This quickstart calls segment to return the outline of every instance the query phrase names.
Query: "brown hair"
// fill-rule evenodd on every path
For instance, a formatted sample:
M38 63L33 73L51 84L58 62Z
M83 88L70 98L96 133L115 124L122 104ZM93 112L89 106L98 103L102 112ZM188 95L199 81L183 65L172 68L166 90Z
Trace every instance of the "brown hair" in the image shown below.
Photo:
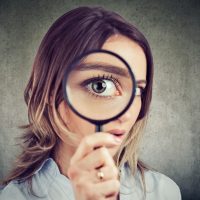
M23 150L19 157L15 168L10 175L4 182L5 184L14 179L21 180L25 180L32 177L35 172L46 158L50 157L52 152L58 141L58 136L61 131L65 132L69 140L69 145L72 145L76 138L69 131L62 121L57 111L57 107L63 99L61 84L66 66L76 57L87 51L94 49L100 49L106 40L111 36L116 34L120 34L128 37L141 46L146 56L147 64L147 83L146 88L142 96L142 105L140 113L137 120L130 133L124 142L115 158L118 166L127 161L133 173L138 168L144 179L144 170L148 168L137 157L137 149L141 136L141 132L146 120L152 96L153 68L153 61L151 51L148 42L142 33L132 24L128 22L118 14L114 12L106 10L101 7L78 7L66 13L56 20L45 35L40 45L35 58L30 78L24 92L25 101L28 107L28 114L29 124L21 127L25 130L23 137ZM50 106L50 101L54 104Z

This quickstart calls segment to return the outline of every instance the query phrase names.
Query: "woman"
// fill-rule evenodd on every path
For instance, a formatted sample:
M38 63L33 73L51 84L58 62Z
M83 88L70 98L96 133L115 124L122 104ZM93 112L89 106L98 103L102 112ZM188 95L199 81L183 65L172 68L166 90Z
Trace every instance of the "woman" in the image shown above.
M78 200L99 199L114 199L119 198L123 200L128 199L174 199L181 199L179 187L168 177L152 170L139 160L137 153L138 146L147 117L151 100L153 76L153 62L150 48L148 42L139 30L116 13L104 9L100 7L79 7L68 12L55 21L44 37L37 52L29 81L24 93L25 100L28 107L29 124L22 127L26 130L23 139L23 150L17 161L15 168L10 175L4 182L4 187L1 193L1 199L61 199L74 199ZM95 134L93 125L76 115L69 107L63 97L62 84L65 69L77 56L94 49L102 49L111 51L123 57L131 67L135 75L137 83L136 96L130 108L119 118L104 125L101 134Z

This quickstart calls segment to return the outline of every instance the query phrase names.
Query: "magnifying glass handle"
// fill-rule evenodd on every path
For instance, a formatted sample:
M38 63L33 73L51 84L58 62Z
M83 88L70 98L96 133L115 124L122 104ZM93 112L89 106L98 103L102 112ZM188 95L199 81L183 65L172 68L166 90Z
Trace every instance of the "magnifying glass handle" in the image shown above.
M102 125L96 125L95 132L101 132L102 130Z
M102 129L102 125L96 125L95 130L95 132L101 132L103 128ZM117 200L120 200L120 197L118 193Z

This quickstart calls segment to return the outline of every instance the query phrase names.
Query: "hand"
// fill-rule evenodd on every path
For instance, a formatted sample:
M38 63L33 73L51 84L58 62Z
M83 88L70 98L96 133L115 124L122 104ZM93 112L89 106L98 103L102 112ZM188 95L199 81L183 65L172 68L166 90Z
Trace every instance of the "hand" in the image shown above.
M120 142L116 140L114 136L107 133L100 132L87 136L83 138L75 153L71 159L70 164L68 170L68 175L73 184L76 200L103 200L107 199L111 200L116 200L117 196L119 192L120 183L118 179L118 171L113 159L108 150L108 148L115 147L113 146L119 145ZM101 170L100 174L104 175L102 179L98 175L99 170Z

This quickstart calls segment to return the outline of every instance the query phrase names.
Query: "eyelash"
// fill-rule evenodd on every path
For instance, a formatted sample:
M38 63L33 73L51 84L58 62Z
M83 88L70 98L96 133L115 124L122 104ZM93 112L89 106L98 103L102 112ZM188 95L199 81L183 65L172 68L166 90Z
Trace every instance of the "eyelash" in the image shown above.
M93 93L84 87L93 81L96 81L104 79L105 80L113 81L113 82L115 85L118 91L119 90L120 92L120 88L118 87L121 87L118 79L113 77L112 75L108 75L102 74L104 75L99 75L95 77L94 75L94 77L84 81L84 82L81 83L81 86L89 92L89 94L97 98L112 98L112 96L103 96L97 95L94 93Z
M103 74L103 75L94 76L93 78L88 79L84 81L80 84L83 88L87 90L88 93L89 91L89 94L97 98L113 98L110 96L106 96L108 97L104 96L96 95L97 94L93 93L89 90L84 87L93 81L102 80L102 79L107 80L113 81L117 89L120 90L119 87L121 87L118 79L113 77L112 75L107 75ZM136 88L136 92L135 96L142 96L144 92L145 89L143 87L137 86ZM138 95L138 89L140 90Z

